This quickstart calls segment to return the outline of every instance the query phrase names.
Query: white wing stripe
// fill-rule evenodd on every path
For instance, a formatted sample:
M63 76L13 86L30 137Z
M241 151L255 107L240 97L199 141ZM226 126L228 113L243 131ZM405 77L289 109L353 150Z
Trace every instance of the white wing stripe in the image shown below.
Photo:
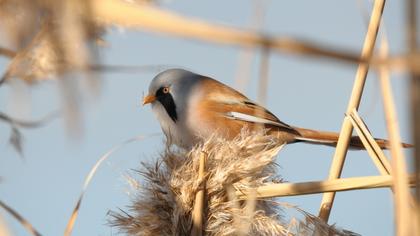
M227 118L233 119L250 122L254 123L267 124L275 125L276 126L289 128L291 127L286 126L283 124L273 121L264 118L253 116L251 115L238 112L229 112L225 114Z
M337 142L335 141L324 140L316 139L309 138L299 137L295 137L297 140L309 142L315 143L328 144L332 144Z

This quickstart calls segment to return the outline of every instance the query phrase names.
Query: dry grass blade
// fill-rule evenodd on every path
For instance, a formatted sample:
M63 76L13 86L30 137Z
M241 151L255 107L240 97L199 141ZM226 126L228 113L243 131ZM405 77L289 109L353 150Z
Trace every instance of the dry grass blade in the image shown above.
M58 116L58 112L53 112L38 120L33 121L23 120L18 119L10 117L10 116L2 112L0 112L0 120L10 124L11 128L11 134L9 140L10 143L18 153L22 156L23 156L23 147L22 142L23 136L19 129L20 128L36 128L43 125L47 123L53 119Z
M368 189L377 188L392 187L393 177L385 174L384 176L373 176L361 177L345 178L332 180L296 183L287 183L271 184L253 189L252 190L256 192L257 198L265 198L280 197L302 195L329 192L344 191ZM239 189L236 192L237 197L241 199L248 199L249 192ZM415 183L414 175L408 179L412 187Z
M40 126L44 125L59 116L59 112L52 112L46 115L42 118L37 120L32 121L26 120L22 120L15 118L12 117L2 112L0 112L0 120L1 120L14 126L20 127L23 128L36 128Z
M332 162L328 179L335 179L340 177L344 164L353 128L350 119L345 118L343 122L333 161ZM373 8L361 55L361 58L365 60L370 60L372 57L382 15L385 3L385 0L375 0ZM347 109L347 113L350 113L353 109L357 109L359 106L365 82L369 67L369 64L361 63L358 68L353 88ZM334 192L324 193L319 212L319 216L327 222L330 214L335 196Z
M22 134L17 127L12 125L11 133L9 138L9 142L12 146L18 153L22 158L23 156L23 136Z
M391 151L393 176L394 178L394 199L396 227L396 235L402 236L405 235L414 235L414 225L413 212L410 208L410 193L408 184L407 169L400 139L397 116L389 78L389 72L387 68L383 67L379 71L379 76L384 104L385 117L390 141ZM380 51L381 56L386 57L388 53L388 46L386 40L382 40Z
M205 212L205 170L207 154L203 152L202 152L200 156L198 178L201 183L196 195L194 203L194 207L192 213L192 220L193 224L191 234L193 236L201 236L203 233L203 219Z
M163 64L161 65L131 65L133 66L125 65L111 65L91 64L93 65L88 65L86 69L87 70L98 72L105 72L126 73L131 73L146 72L157 73L170 68L177 67L174 65Z
M177 67L174 65L169 65L165 64L161 65L113 65L93 64L89 64L82 68L73 68L73 72L80 72L84 73L93 72L97 72L102 73L106 72L117 73L137 73L141 72L146 73L157 73L170 68ZM5 74L1 80L0 78L0 85L7 79L10 75Z
M294 39L283 37L275 37L265 36L257 33L219 25L212 24L195 19L185 17L150 6L141 5L140 6L115 0L92 0L92 10L101 23L114 24L129 27L137 27L146 30L207 41L217 43L229 44L233 45L249 47L265 47L283 52L301 55L307 55L332 58L344 61L353 62L360 62L360 58L357 54L336 50L330 50L331 46L323 47Z
M391 174L391 167L389 162L387 158L375 140L370 133L368 129L363 121L360 117L355 109L351 113L347 115L355 128L363 144L379 171L383 175L387 175Z
M88 174L85 179L82 189L82 191L73 210L70 218L67 224L64 234L64 236L70 236L74 226L74 224L77 218L82 201L89 184L101 164L107 159L116 151L120 149L126 145L130 143L143 140L146 138L155 136L158 134L151 134L153 135L144 136L140 136L134 137L123 142L118 145L115 146L108 151L97 161Z
M0 202L0 207L7 211L10 214L28 231L31 235L37 236L41 236L41 234L24 218L17 212L13 209L1 201Z

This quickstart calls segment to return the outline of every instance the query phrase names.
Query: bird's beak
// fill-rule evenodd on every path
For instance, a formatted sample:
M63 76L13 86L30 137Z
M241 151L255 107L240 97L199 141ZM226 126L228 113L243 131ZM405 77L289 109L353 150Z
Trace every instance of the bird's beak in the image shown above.
M147 96L143 98L143 105L144 105L154 102L156 100L156 96L152 95L147 95Z

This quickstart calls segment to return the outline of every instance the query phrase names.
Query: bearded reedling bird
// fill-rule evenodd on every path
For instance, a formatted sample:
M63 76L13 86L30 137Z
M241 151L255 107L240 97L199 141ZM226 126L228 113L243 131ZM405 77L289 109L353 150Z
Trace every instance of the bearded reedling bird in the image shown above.
M170 144L175 144L180 147L188 149L216 134L226 139L234 139L245 127L251 131L263 131L277 139L280 144L288 143L304 142L332 146L336 146L338 139L339 133L312 130L291 126L281 121L268 110L250 100L239 92L228 86L211 78L181 69L169 69L158 74L152 81L149 88L149 93L143 100L143 105L150 103L155 114ZM357 149L365 149L359 137L353 136L350 142L350 148ZM381 148L389 147L387 140L375 139ZM403 144L404 147L410 147L410 144Z

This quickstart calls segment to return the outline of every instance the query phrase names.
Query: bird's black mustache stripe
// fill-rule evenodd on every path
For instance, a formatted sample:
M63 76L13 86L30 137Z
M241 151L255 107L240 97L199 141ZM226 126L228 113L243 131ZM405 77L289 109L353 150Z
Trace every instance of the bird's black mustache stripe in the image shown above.
M176 106L173 98L171 94L169 93L165 94L157 94L157 100L162 104L170 118L176 123L177 119L178 119L176 110Z

